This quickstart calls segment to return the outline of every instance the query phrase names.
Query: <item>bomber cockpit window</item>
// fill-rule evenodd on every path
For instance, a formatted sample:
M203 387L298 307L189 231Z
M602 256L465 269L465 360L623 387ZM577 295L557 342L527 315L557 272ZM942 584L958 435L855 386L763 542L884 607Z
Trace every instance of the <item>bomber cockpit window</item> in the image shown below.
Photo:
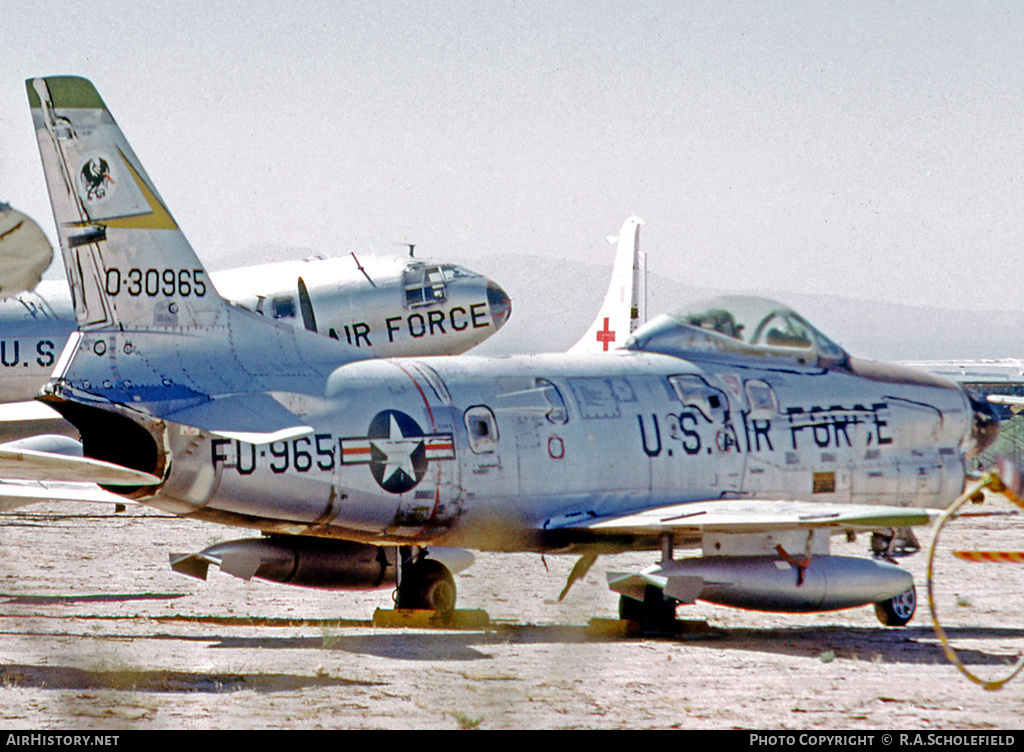
M277 296L272 299L273 316L275 319L284 318L294 318L296 315L296 307L294 298L290 296Z
M458 266L450 264L445 264L440 266L443 277L445 281L467 278L480 277L480 275Z
M423 264L411 264L406 267L403 278L407 307L420 307L443 302L446 298L446 275L440 266Z

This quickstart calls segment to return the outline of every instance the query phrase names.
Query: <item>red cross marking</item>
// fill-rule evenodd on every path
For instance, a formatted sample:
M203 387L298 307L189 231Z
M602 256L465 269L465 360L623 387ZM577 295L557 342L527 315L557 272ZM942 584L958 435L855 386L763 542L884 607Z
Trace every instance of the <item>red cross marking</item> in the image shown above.
M602 342L604 351L609 350L609 343L615 341L615 333L609 329L609 317L604 317L604 329L597 332L596 337L597 341Z

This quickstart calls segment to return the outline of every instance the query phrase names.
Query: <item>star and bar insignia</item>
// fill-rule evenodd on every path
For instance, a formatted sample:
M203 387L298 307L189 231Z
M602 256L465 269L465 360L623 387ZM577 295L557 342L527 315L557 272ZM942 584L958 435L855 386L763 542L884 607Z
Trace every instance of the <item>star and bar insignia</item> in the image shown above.
M399 411L386 410L377 414L372 420L366 437L341 438L341 463L347 465L368 464L377 483L387 492L399 494L408 491L415 487L426 473L430 460L450 460L455 458L454 443L452 433L425 434L413 418Z

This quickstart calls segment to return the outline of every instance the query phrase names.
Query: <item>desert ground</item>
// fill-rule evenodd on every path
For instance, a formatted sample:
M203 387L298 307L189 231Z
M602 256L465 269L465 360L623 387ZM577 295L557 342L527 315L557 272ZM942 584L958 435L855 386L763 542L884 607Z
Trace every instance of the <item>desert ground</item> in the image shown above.
M327 592L233 578L213 569L206 583L174 573L167 564L170 552L188 552L247 534L135 507L119 514L101 505L40 505L0 516L0 727L7 729L535 729L677 728L834 729L1023 729L1024 676L993 692L972 683L945 659L932 627L925 588L927 550L902 561L917 577L919 602L916 618L905 628L884 628L869 607L821 614L765 614L702 604L679 608L679 618L696 625L694 631L674 638L612 637L588 627L592 618L615 619L618 599L605 586L605 572L652 564L654 553L604 558L558 602L573 559L557 556L479 554L475 565L457 577L460 609L486 609L491 625L473 629L374 628L373 613L392 605L389 591ZM967 668L989 680L1003 675L1024 646L1024 564L960 564L947 552L953 548L1021 550L1024 546L1022 515L1000 513L955 522L943 536L934 572L939 614ZM867 539L835 539L832 553L865 554Z

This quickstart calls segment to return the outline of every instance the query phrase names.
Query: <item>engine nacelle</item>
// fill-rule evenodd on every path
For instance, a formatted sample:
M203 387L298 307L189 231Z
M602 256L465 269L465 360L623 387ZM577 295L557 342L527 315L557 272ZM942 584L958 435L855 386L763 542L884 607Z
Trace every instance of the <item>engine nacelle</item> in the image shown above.
M373 546L356 542L295 536L272 536L264 539L243 539L219 543L196 554L171 554L171 566L176 571L205 580L210 563L219 566L223 572L247 580L256 577L270 581L314 588L348 590L370 589L396 585L396 547Z
M685 603L698 599L726 606L776 612L806 612L836 610L884 602L910 589L913 585L913 574L897 566L881 560L815 554L804 566L773 556L708 556L660 563L634 576L618 578L610 583L612 589L639 600L643 599L643 587L649 584L662 589L665 595Z

